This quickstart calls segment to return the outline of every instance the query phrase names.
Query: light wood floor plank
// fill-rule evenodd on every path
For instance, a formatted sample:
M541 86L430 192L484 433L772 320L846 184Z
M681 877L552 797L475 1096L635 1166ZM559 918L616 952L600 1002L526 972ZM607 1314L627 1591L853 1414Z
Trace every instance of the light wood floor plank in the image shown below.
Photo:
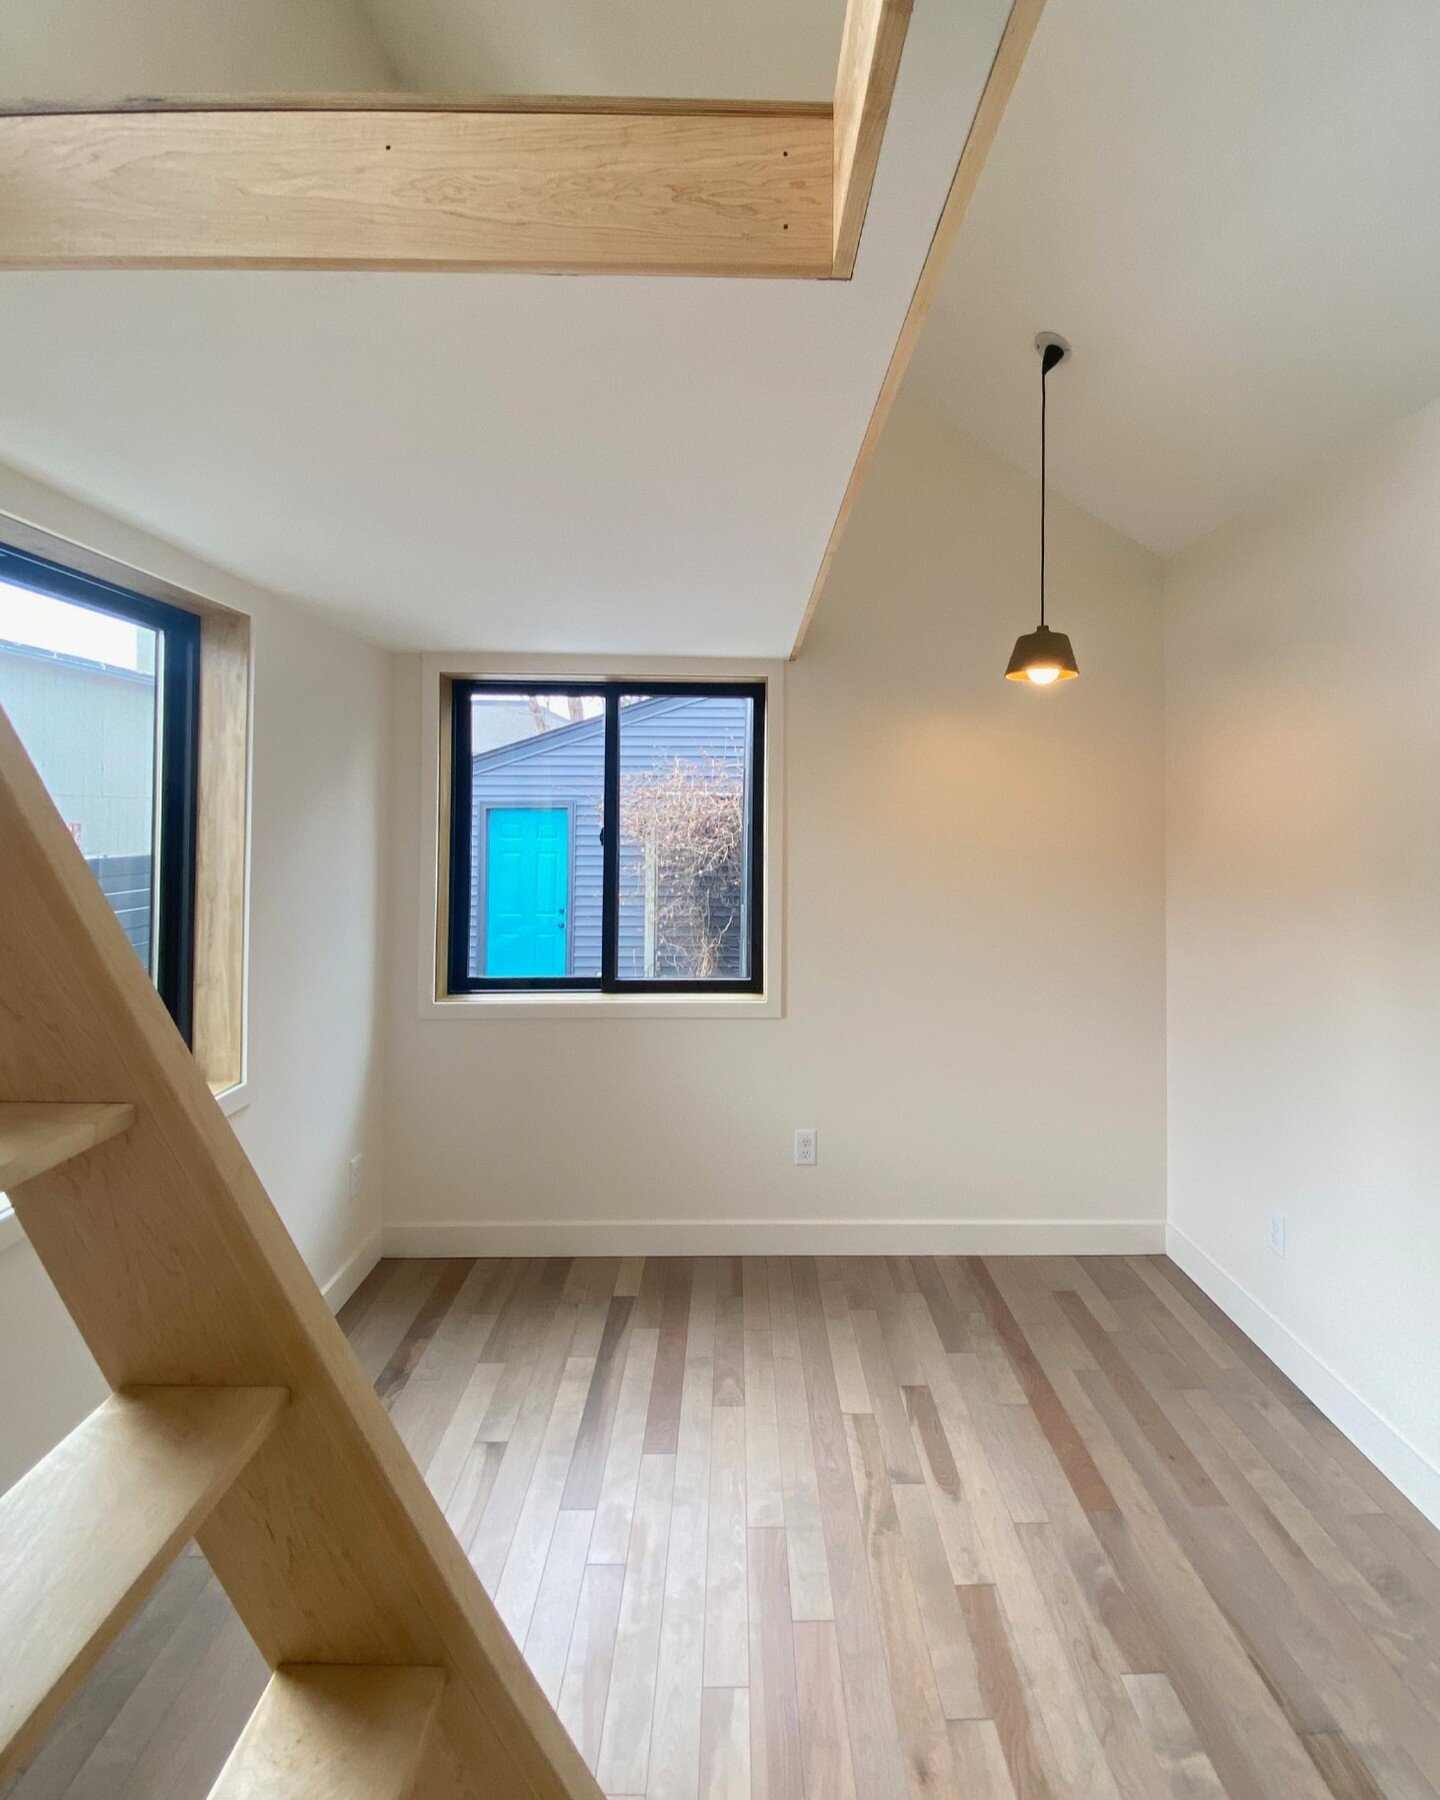
M742 1685L705 1688L700 1727L698 1800L751 1800L751 1741L748 1689Z
M674 1455L644 1454L641 1460L602 1735L595 1774L607 1794L643 1795L646 1791L662 1622L675 1468Z
M743 1406L717 1405L713 1406L710 1472L711 1483L704 1619L704 1682L711 1687L745 1687L749 1682L747 1539L745 1487L745 1423Z
M593 1773L598 1756L611 1674L624 1577L623 1565L590 1563L582 1573L558 1709L562 1721Z
M695 1269L687 1310L688 1322L676 1438L675 1470L649 1766L650 1793L679 1800L691 1800L699 1791L699 1747L702 1708L713 1390L713 1363L717 1269L709 1259Z
M764 1259L745 1258L743 1278L743 1366L745 1399L747 1520L750 1527L778 1527L784 1525L784 1505L775 1386L768 1274Z
M826 1550L821 1519L803 1360L801 1356L790 1267L784 1259L773 1258L768 1265L773 1359L782 1487L782 1504L789 1568L792 1615L795 1620L825 1620L833 1617Z

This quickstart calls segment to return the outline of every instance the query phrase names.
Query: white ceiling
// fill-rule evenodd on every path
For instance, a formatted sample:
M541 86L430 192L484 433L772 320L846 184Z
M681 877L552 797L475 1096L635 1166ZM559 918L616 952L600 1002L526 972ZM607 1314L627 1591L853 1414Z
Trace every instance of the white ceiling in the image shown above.
M1364 435L1440 395L1440 5L1434 0L1050 0L909 375L907 390L1022 467L1038 469L1037 329L1056 329L1074 342L1075 360L1051 378L1051 477L1065 494L1148 546L1167 553L1302 476Z
M382 643L430 647L711 655L788 654L1008 10L1008 0L916 7L854 280L846 283L626 278L294 273L29 273L0 276L0 457L271 588L334 605Z

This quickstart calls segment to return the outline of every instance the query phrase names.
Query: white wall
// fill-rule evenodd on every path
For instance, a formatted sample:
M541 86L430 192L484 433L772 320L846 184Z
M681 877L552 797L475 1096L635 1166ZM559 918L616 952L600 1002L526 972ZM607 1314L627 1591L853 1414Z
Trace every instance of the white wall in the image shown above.
M1072 632L1085 677L1059 693L1026 692L1000 678L1016 631L1033 627L1038 493L1032 481L902 403L884 439L806 648L787 679L787 995L783 1020L422 1021L416 1007L420 661L397 658L392 996L386 1088L387 1221L395 1248L614 1248L616 1221L637 1224L648 1247L1057 1247L1158 1244L1164 1207L1164 1102L1161 637L1158 563L1124 539L1063 502L1053 506L1054 620ZM790 1134L800 1124L819 1128L819 1167L793 1168Z
M387 742L387 663L382 653L306 610L281 601L1 467L0 512L251 614L255 665L249 1004L249 1104L232 1123L317 1279L342 1291L377 1253L380 1216L380 863ZM0 1492L104 1394L100 1378L34 1255L22 1240L0 1251ZM366 1157L360 1201L348 1197L348 1161L357 1150Z
M97 99L142 95L181 97L212 94L382 90L398 85L364 11L351 0L247 0L242 6L215 0L67 0L62 9L51 0L5 0L0 7L0 99Z
M1167 571L1170 1199L1174 1252L1410 1496L1440 1515L1440 748L1440 405L1393 429L1341 472L1194 547ZM1269 1209L1286 1215L1284 1260L1265 1246Z

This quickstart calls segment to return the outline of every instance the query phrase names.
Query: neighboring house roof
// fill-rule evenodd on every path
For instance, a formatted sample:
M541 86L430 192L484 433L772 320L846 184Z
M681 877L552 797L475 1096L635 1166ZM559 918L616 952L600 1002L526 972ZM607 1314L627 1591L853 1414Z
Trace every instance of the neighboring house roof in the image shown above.
M155 674L72 654L49 650L0 637L0 656L21 658L38 663L145 684L154 684Z
M496 768L546 754L561 745L572 747L589 737L603 736L604 716L600 714L592 718L572 723L567 721L553 728L490 750L475 751L473 764ZM623 710L629 721L692 708L710 702L715 697L703 693L694 695L662 695L635 702Z

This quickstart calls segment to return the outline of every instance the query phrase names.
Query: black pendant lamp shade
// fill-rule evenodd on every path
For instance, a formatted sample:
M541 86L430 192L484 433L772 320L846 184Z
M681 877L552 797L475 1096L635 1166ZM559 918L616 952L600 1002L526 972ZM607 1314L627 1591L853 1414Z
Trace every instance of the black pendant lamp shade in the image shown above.
M1046 529L1046 383L1049 373L1070 354L1070 345L1053 333L1042 333L1035 341L1041 360L1041 535L1040 558L1040 622L1036 630L1018 637L1005 672L1007 680L1023 682L1035 687L1046 687L1076 678L1079 672L1069 637L1048 627L1045 620Z
M1048 686L1057 681L1074 679L1079 673L1069 636L1041 625L1034 631L1018 638L1005 672L1007 679L1027 681L1036 686Z

